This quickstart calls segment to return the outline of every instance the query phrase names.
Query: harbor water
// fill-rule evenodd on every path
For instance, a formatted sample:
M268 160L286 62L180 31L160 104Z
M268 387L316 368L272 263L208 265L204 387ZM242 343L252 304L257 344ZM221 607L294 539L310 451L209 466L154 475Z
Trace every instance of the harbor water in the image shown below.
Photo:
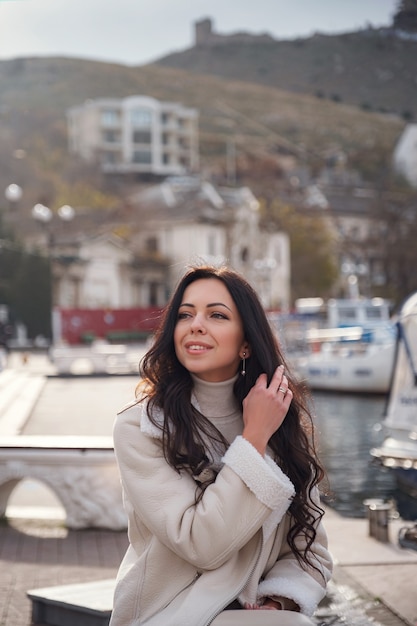
M382 395L362 395L321 392L315 391L313 395L314 410L316 429L316 444L323 464L327 472L328 490L325 500L327 504L346 517L364 517L366 513L365 499L378 498L392 501L394 507L404 520L417 520L417 501L410 498L397 489L392 471L374 465L369 450L381 443L385 434L382 424L384 417L386 397Z

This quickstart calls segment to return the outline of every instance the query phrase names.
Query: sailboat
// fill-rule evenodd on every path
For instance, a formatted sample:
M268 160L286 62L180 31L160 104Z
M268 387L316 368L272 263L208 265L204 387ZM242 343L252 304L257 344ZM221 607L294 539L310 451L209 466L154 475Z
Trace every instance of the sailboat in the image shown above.
M392 470L399 488L413 498L417 498L417 291L406 300L401 308L397 323L397 338L393 372L383 424L386 436L380 447L371 449L370 453L375 461Z

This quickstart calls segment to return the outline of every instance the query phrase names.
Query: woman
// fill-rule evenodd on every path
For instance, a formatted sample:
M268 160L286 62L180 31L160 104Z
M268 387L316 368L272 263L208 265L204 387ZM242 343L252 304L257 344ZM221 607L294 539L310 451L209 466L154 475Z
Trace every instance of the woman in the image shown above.
M292 612L293 621L281 621L289 610L311 616L324 595L332 566L321 518L318 488L323 472L314 452L309 417L299 386L289 377L283 358L256 293L243 277L228 268L194 267L184 275L168 305L153 344L142 361L142 381L138 388L138 400L119 414L114 427L114 442L129 522L129 547L118 573L111 626L200 626L230 624L229 609L239 610L237 624L311 624L307 618ZM272 618L266 611L275 611L276 622Z

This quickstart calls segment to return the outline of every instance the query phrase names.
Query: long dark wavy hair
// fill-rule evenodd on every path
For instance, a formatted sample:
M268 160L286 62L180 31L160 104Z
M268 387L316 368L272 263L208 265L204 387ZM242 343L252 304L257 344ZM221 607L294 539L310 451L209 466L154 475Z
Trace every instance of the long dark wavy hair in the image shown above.
M306 388L293 377L280 349L278 342L255 290L240 274L226 267L198 266L189 269L181 279L164 312L153 343L141 362L141 382L137 389L148 401L147 409L149 418L155 425L161 428L164 454L168 463L178 471L185 469L198 476L209 462L206 450L208 435L215 447L227 447L227 443L215 426L191 404L193 382L190 374L177 359L174 344L174 331L177 323L179 306L182 302L185 289L196 280L216 278L226 286L241 316L245 338L251 348L249 357L246 361L246 375L237 377L234 387L234 393L240 406L261 373L266 373L269 382L277 367L283 363L293 396L287 415L279 429L268 441L276 461L291 480L295 488L295 495L290 505L291 523L287 538L289 545L299 562L315 567L311 552L316 535L316 525L323 515L323 509L312 501L312 491L325 476L315 450L313 421L309 408L309 396ZM163 425L154 419L155 408L162 409ZM297 544L297 537L304 535L306 541L305 548L301 551ZM199 486L200 497L207 485Z

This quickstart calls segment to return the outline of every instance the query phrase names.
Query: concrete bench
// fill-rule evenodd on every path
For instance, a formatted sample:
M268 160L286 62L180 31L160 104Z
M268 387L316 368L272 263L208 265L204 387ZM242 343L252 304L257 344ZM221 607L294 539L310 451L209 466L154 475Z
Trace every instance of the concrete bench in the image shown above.
M87 583L58 586L28 591L27 594L32 603L32 624L43 626L108 626L112 610L113 598L116 581L113 579ZM243 622L246 626L314 626L315 622L303 615L288 611L280 611L278 615L275 611L257 611L245 612L243 621L242 611L236 610L224 611L216 617L212 623L213 626L242 626Z
M114 530L122 530L127 528L127 518L123 507L121 485L111 437L75 436L8 436L0 438L0 516L5 517L8 499L19 482L25 479L35 479L48 486L57 496L66 512L66 524L70 529L99 528Z
M137 375L139 368L139 362L144 353L144 349L142 345L130 347L126 345L108 344L104 342L99 342L90 346L57 346L52 348L50 352L50 356L58 375L62 376L85 375L106 375L122 374Z
M29 590L27 594L32 603L32 624L62 626L108 626L112 610L115 579L94 582L75 584Z

